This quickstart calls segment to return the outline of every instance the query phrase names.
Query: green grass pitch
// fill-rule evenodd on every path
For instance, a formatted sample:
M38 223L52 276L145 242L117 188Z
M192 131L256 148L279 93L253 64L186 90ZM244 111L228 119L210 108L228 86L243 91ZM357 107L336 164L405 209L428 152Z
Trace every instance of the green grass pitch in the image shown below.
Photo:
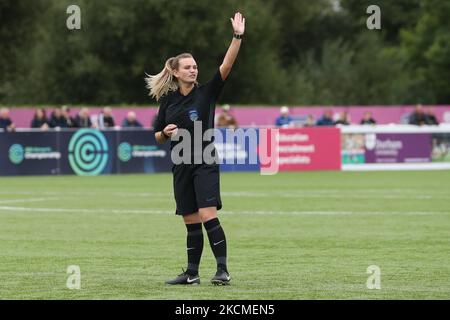
M229 264L233 284L225 287L215 287L208 282L215 272L215 262L206 237L200 270L201 286L171 287L164 285L164 281L177 275L185 265L185 228L180 217L175 216L171 174L88 177L63 176L57 177L0 177L0 299L450 299L450 171L416 172L304 172L282 173L272 176L262 176L257 173L222 173L221 185L224 208L218 213L228 240ZM69 290L66 286L68 265L78 265L81 271L81 290ZM371 265L379 266L381 273L381 289L368 289L366 283L369 276L366 269Z

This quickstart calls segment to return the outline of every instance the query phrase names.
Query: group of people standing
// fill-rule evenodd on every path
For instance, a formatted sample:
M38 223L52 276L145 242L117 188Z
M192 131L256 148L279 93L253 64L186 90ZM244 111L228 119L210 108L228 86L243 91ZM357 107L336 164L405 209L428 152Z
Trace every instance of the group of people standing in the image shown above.
M417 104L415 108L414 112L411 113L408 120L408 123L414 125L439 125L439 121L438 121L436 116L435 115L432 107L427 107L425 110L421 104Z
M101 112L93 117L91 116L88 108L81 108L77 115L75 117L71 117L69 108L62 106L64 107L54 109L49 119L46 118L44 109L37 109L31 124L31 128L39 128L44 129L49 127L54 128L58 127L63 128L94 128L103 129L114 128L117 126L112 113L112 109L109 107L104 107ZM130 111L122 122L120 127L135 128L142 128L143 126L137 119L135 112Z
M92 118L88 108L82 108L74 118L70 114L70 110L66 105L52 110L51 115L47 117L46 110L42 108L37 108L30 124L30 128L38 128L44 130L51 128L94 128L103 129L119 127L127 128L143 128L143 126L138 120L135 111L129 111L120 126L116 124L111 107L104 107L101 112ZM308 115L302 125L304 127L346 125L351 125L348 112L340 112L337 120L333 116L333 111L327 108L322 116L316 120L312 115ZM419 103L406 120L408 124L415 125L440 125L432 107L424 107ZM235 129L239 126L235 116L231 113L229 104L226 104L221 107L221 112L215 117L214 121L217 128L222 128ZM280 116L275 119L275 126L280 127L288 127L293 126L295 118L290 115L289 109L286 105L280 108ZM9 114L9 108L0 108L0 129L7 131L13 131L16 127ZM370 111L366 111L359 123L361 125L375 125L377 122Z
M330 109L326 109L323 115L316 121L312 115L308 115L301 126L305 127L322 126L350 125L351 124L348 112L344 111L340 112L336 120L333 115L333 111ZM423 108L422 104L418 104L412 113L408 115L407 123L413 125L439 125L439 123L432 107ZM294 118L290 115L288 107L284 106L280 108L280 116L276 119L275 124L278 127L287 127L294 126ZM377 122L370 111L366 111L358 124L361 125L375 125Z
M72 117L70 113L70 110L66 105L58 108L53 109L50 116L48 117L45 109L41 108L37 108L30 123L31 128L44 130L56 128L92 128L105 129L118 127L115 121L110 107L104 107L98 115L91 116L88 108L81 108L77 115ZM3 107L0 111L0 128L9 131L14 131L16 127L9 114L9 109ZM129 111L126 117L122 122L120 127L127 128L143 128L143 126L137 119L136 113L133 111Z
M338 118L334 119L332 109L326 109L323 115L316 121L312 115L307 115L306 120L302 123L301 127L327 126L346 125L350 125L349 115L347 111L340 112ZM280 116L276 119L275 124L278 127L288 127L293 126L294 122L294 118L289 114L289 108L285 106L280 108ZM373 117L371 112L367 111L364 115L359 124L363 125L368 124L372 124L372 125L377 123Z

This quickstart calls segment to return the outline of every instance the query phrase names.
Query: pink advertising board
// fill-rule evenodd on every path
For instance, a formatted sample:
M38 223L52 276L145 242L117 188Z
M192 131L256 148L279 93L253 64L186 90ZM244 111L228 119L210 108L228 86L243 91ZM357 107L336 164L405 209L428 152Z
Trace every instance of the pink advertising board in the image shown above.
M286 129L279 129L279 142L278 146L279 158L279 171L323 170L341 170L341 141L340 132L339 128L322 127L320 128Z

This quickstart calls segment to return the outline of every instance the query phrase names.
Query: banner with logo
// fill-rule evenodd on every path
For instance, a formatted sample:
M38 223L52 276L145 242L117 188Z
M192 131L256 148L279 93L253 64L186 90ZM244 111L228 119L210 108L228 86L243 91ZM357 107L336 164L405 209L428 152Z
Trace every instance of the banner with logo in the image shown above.
M158 145L155 140L153 131L147 130L102 131L91 129L81 129L74 131L24 132L0 133L0 175L39 175L72 174L87 176L118 173L136 173L167 172L171 171L169 144Z
M58 146L57 135L51 132L22 132L12 133L6 132L0 134L0 175L50 175L60 173L59 168L62 156Z
M432 162L441 163L450 163L450 133L433 133L432 136L432 151L431 160Z
M60 174L73 174L85 176L94 176L104 174L116 173L115 145L116 135L121 134L117 131L103 131L91 129L80 129L76 131L68 132L67 131L56 133L58 136L60 149L62 154L62 159L60 169Z
M134 131L126 131L117 136L116 148L117 164L117 173L143 173L166 172L171 171L172 165L170 159L170 143L160 144L157 143L154 135L154 131L142 131L138 134Z
M365 152L366 163L419 163L430 162L431 158L431 133L417 134L396 134L379 133L379 134L366 135L366 154Z
M336 128L305 128L303 129L279 129L279 165L280 171L307 170L341 170L341 150L340 131Z
M431 133L357 133L351 134L342 134L342 160L343 164L362 164L366 163L370 164L393 163L426 163L431 161L432 147Z
M172 165L170 157L170 144L156 144L153 130L105 130L82 129L74 131L69 130L41 132L0 132L0 175L42 175L71 174L92 176L104 174L170 172ZM303 129L270 129L278 132L274 137L278 154L275 171L304 170L340 170L342 165L365 164L375 165L400 164L424 164L441 166L450 165L450 132L395 133L358 131L341 133L339 128L305 128ZM260 138L265 129L248 128L233 130L219 130L221 139L216 139L215 144L222 171L258 171L262 167L259 145L264 139Z
M220 170L225 172L228 171L259 171L260 167L257 149L258 148L259 134L259 129L255 128L250 128L244 129L240 128L235 130L227 129L219 129L217 133L214 145L215 145L220 163ZM217 138L220 133L221 139Z

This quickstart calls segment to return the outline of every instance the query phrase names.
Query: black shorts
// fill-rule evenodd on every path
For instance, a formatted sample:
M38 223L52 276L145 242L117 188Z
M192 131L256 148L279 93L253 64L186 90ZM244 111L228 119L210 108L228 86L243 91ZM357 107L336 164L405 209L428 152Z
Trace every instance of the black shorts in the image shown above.
M173 174L173 180L174 192L176 203L176 215L185 215L197 212L199 208L213 207L215 206L219 211L222 207L220 192L219 165L217 164L210 165L206 164L183 164L173 166L172 170Z

